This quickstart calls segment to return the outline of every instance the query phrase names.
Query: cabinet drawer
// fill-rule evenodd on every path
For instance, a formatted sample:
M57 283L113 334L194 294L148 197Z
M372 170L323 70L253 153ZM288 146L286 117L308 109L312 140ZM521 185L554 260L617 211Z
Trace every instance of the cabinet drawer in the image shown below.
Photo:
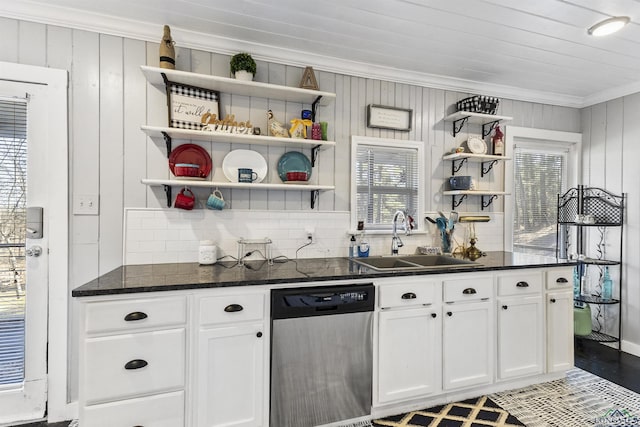
M538 271L534 273L523 273L503 275L498 276L498 295L501 296L522 295L540 293L542 289L542 273Z
M183 388L185 375L185 329L180 329L167 330L86 339L84 349L85 355L83 377L81 389L88 404L110 401L145 394L170 391Z
M402 283L392 284L384 284L379 286L379 307L384 308L432 304L441 301L441 288L440 283L432 280L428 280L424 279L415 279L401 280Z
M184 392L176 392L103 404L88 406L84 408L80 421L81 426L102 427L130 427L134 426L155 427L179 427L184 426Z
M573 273L574 267L568 268L557 268L549 269L546 273L546 289L573 289Z
M199 314L199 319L200 325L214 324L258 320L262 320L264 316L264 301L265 299L263 294L247 294L245 295L236 295L224 296L204 297L200 299L199 304L200 309Z
M483 276L485 277L462 279L445 280L443 283L444 302L455 302L474 301L491 298L493 293L493 276Z
M170 298L159 298L137 299L86 303L85 331L90 334L109 332L127 331L141 328L160 327L179 325L186 323L186 297L172 297Z

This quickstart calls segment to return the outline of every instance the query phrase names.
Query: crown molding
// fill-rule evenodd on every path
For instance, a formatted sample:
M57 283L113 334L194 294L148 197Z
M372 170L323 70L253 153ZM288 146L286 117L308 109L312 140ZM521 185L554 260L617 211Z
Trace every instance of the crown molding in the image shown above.
M172 33L174 40L178 40L177 47L189 48L229 55L242 51L250 51L255 59L287 65L302 67L312 65L316 70L399 83L466 93L478 93L515 100L577 108L581 108L640 91L640 82L625 86L607 90L584 97L526 89L516 87L455 78L342 59L300 50L290 49L209 34L200 33L172 26ZM0 5L0 15L5 17L82 30L158 43L162 33L162 24L153 23L121 18L27 0L14 0Z
M640 82L635 82L633 83L609 89L589 95L583 99L582 108L609 101L640 92Z

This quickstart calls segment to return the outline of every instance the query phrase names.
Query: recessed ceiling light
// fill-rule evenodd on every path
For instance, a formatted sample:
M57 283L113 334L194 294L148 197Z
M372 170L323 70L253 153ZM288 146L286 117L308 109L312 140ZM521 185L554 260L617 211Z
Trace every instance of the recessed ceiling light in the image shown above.
M620 16L616 17L612 17L595 24L587 30L589 35L596 36L603 36L611 34L621 29L630 22L630 18L627 16Z

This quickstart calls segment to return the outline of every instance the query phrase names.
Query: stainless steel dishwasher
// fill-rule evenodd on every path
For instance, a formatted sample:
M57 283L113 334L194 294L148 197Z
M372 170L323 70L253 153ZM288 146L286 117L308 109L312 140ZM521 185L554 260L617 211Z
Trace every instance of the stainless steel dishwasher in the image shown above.
M372 324L375 290L373 284L271 290L271 311L272 321L270 427L310 427L370 415L372 399Z

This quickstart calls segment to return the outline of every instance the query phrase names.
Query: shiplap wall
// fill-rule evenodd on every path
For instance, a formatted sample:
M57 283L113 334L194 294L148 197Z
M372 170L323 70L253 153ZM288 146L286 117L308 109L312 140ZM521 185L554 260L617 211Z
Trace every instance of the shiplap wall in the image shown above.
M640 92L632 95L599 104L581 110L583 141L583 184L603 188L615 193L627 193L626 203L623 245L623 284L622 289L623 349L640 355L640 325L637 321L640 317L640 287L637 282L640 277L640 200L638 193L640 174L638 163L640 154ZM613 229L607 231L607 244L605 249L609 258L618 258L620 249L618 242L619 230ZM593 229L588 241L593 245L600 239L598 233Z
M74 195L100 194L100 214L96 216L70 215L70 280L68 286L72 289L122 264L123 226L124 207L165 207L164 191L160 188L148 188L139 183L142 177L164 178L169 176L163 142L149 139L140 130L140 124L162 125L166 123L166 101L164 92L147 84L139 68L141 64L157 65L158 44L108 35L22 21L0 17L1 61L65 69L69 71L70 201ZM336 102L320 109L319 119L329 122L330 137L337 141L335 149L322 151L317 171L321 184L335 184L335 192L321 192L318 211L349 211L350 134L425 141L427 148L427 210L450 210L450 199L442 199L438 194L450 172L450 164L441 163L441 156L467 139L469 133L480 133L479 127L464 130L453 139L450 124L442 121L455 102L468 94L316 71L321 90L337 93ZM581 129L579 110L504 99L498 114L514 117L512 125L577 132ZM266 109L272 109L279 120L286 121L299 116L302 104L221 94L221 113L248 118L262 129L266 129ZM307 192L276 191L224 190L225 197L233 208L276 210L310 210ZM414 128L408 133L366 128L365 106L372 103L414 109ZM228 76L228 56L181 48L177 39L177 69L217 75ZM259 62L256 80L270 83L297 86L303 70L297 67ZM240 145L203 144L212 154L215 167L220 167L222 159L231 148L247 148ZM272 167L285 148L250 147L262 153ZM502 168L498 167L489 177L483 179L483 186L500 189ZM479 210L479 199L470 198L460 206L459 211L475 212ZM478 177L477 165L467 167L462 171ZM501 212L503 204L501 200L490 207L489 211ZM76 342L70 340L71 352L75 354ZM73 337L76 326L72 318L70 322Z

